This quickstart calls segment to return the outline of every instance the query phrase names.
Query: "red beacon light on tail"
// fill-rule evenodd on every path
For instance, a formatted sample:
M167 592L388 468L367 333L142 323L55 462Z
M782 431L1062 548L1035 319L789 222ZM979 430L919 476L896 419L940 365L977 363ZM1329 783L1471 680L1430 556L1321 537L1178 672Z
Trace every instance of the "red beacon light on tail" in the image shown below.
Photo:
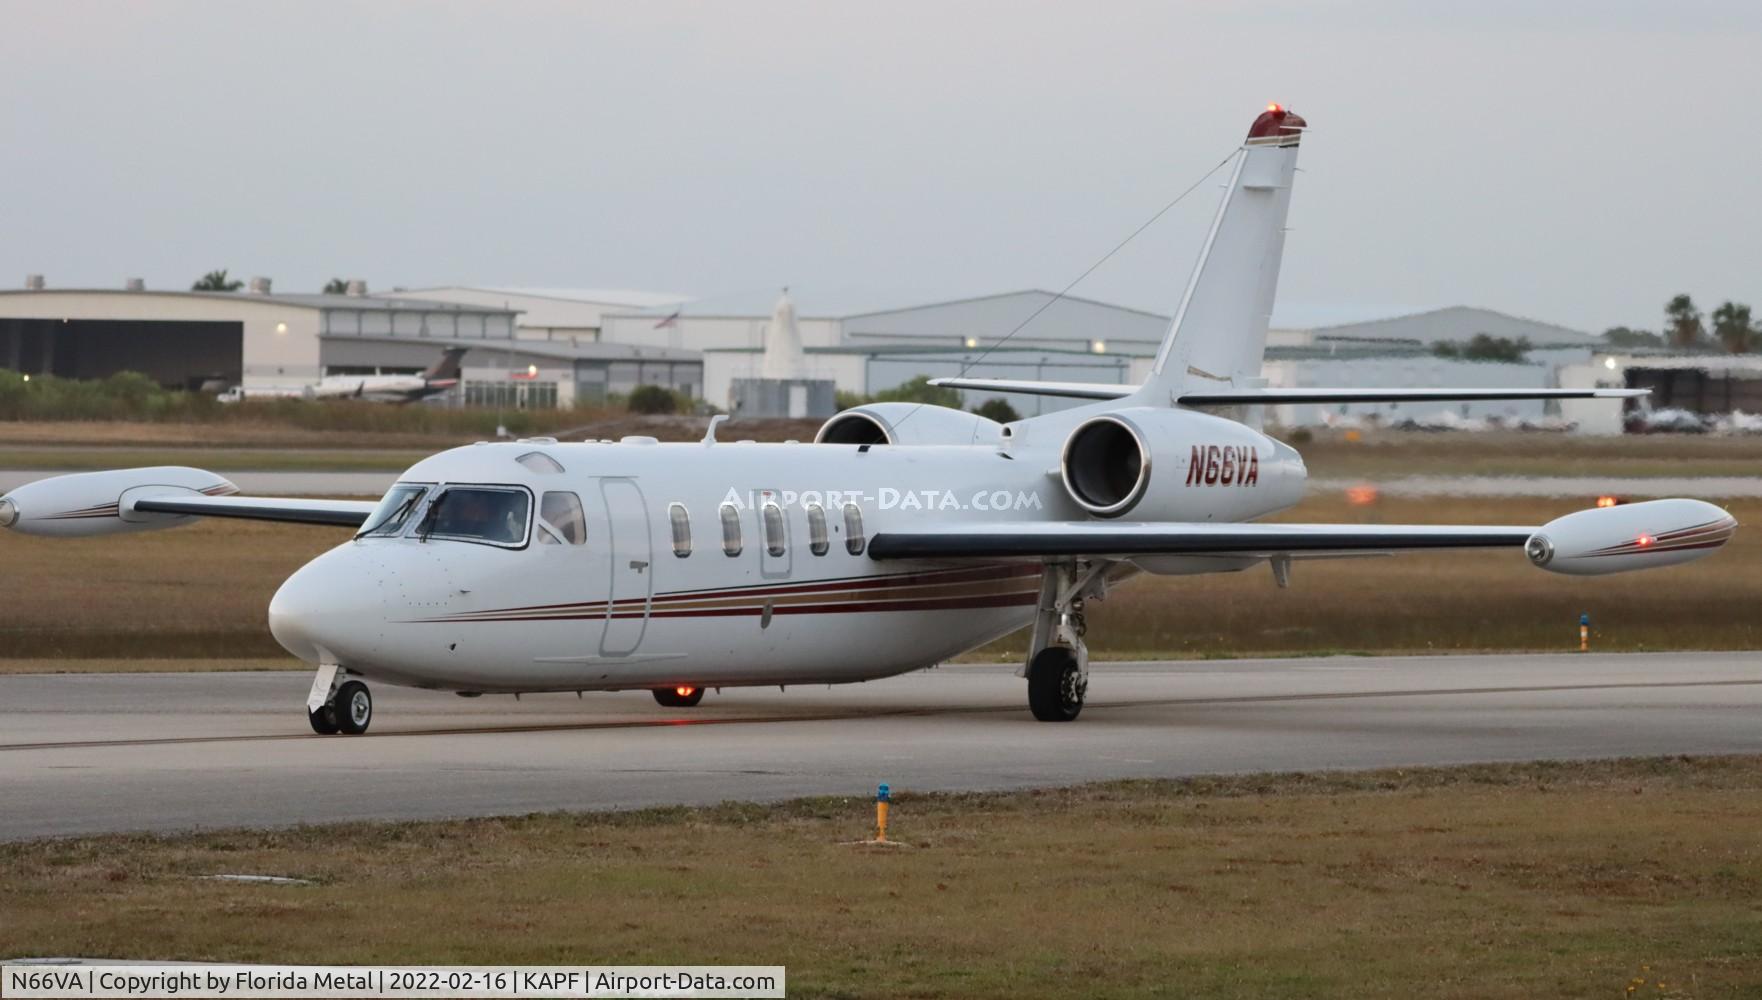
M1256 118L1248 133L1248 140L1267 140L1259 144L1291 145L1307 126L1307 121L1277 102L1266 104L1265 110Z

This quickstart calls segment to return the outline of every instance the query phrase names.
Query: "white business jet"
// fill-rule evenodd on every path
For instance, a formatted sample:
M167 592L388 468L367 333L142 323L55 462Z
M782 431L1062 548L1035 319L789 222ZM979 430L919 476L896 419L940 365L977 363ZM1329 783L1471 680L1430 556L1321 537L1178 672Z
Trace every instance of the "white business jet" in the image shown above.
M415 402L446 392L459 384L462 358L468 348L446 348L440 358L420 373L405 375L326 375L315 383L297 386L269 387L248 389L236 385L217 396L221 403L235 403L250 398L301 398L314 400L352 399L403 404Z
M32 483L0 498L0 525L31 534L94 535L169 528L199 517L234 517L356 529L352 537L300 569L276 592L267 614L275 638L318 671L305 707L316 732L358 734L368 729L374 708L366 680L471 694L649 689L664 707L696 706L706 687L856 682L925 668L1025 627L1033 630L1023 668L1031 714L1046 722L1076 719L1088 689L1084 607L1132 575L1235 572L1266 562L1281 587L1298 560L1422 549L1513 548L1545 570L1577 576L1684 563L1725 544L1737 526L1722 508L1681 498L1580 511L1540 526L1254 523L1301 500L1307 471L1295 450L1213 410L1279 403L1623 397L1624 389L1274 389L1258 378L1303 119L1275 106L1257 118L1232 163L1227 193L1147 382L1136 387L945 378L944 385L1084 398L1089 404L1004 425L956 409L900 403L864 405L833 416L811 444L717 443L714 421L702 442L486 443L447 451L413 465L378 503L243 497L220 475L177 466L69 475Z

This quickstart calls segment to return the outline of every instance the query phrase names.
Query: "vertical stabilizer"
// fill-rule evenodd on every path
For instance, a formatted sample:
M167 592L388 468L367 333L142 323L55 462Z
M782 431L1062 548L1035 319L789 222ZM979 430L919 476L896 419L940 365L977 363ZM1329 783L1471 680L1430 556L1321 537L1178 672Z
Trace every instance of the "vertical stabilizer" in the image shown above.
M1282 253L1285 227L1300 138L1306 121L1274 104L1256 119L1232 165L1228 188L1148 380L1138 395L1143 402L1164 405L1182 391L1258 385Z

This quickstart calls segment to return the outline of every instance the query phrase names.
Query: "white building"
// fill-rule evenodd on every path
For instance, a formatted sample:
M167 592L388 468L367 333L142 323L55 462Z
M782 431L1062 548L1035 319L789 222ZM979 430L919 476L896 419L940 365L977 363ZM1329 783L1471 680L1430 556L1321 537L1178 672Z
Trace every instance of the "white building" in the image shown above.
M515 334L520 338L589 343L601 340L602 318L608 312L628 312L632 310L671 309L685 303L686 297L678 294L627 290L503 287L450 285L411 289L396 289L390 297L414 298L505 310L519 313Z
M522 406L558 406L598 402L645 384L663 385L697 396L703 380L698 353L632 345L516 338L516 313L504 307L392 295L276 293L267 279L254 279L248 292L201 292L130 287L111 289L57 289L33 279L24 290L0 290L0 368L72 378L101 378L122 370L141 372L167 387L212 390L240 385L245 392L296 389L331 374L411 374L429 367L447 347L465 347L461 386L451 401Z
M1643 388L1651 390L1650 396L1617 407L1601 401L1563 401L1562 414L1578 422L1581 431L1604 434L1621 434L1634 411L1644 409L1679 409L1701 415L1722 415L1737 412L1762 414L1762 355L1610 353L1599 353L1584 363L1566 366L1560 371L1560 385L1573 388Z
M1119 382L1127 379L1132 358L1153 356L1167 329L1168 317L1088 299L1034 290L887 308L853 302L850 296L823 296L792 291L797 303L796 325L803 350L804 378L832 380L840 391L869 396L922 375L1062 378ZM757 295L695 301L686 305L604 316L603 341L700 350L704 357L704 398L716 406L729 407L733 380L762 377L764 339L774 303ZM1011 402L1025 413L1069 404L1063 401L1018 398ZM968 394L968 406L981 402L984 395Z

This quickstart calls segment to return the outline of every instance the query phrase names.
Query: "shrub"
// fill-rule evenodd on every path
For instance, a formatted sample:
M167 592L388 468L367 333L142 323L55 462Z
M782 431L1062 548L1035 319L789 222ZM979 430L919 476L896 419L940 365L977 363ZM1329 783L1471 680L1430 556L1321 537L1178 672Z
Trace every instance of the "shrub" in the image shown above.
M930 376L921 375L903 384L876 394L875 398L876 402L911 402L956 408L960 408L962 400L959 391L951 388L928 385Z
M974 410L976 414L999 423L1011 423L1021 419L1020 414L1004 399L994 397L984 401L981 405Z
M627 405L631 413L652 415L676 413L679 408L679 402L674 392L666 387L652 385L642 385L635 388L630 394Z

